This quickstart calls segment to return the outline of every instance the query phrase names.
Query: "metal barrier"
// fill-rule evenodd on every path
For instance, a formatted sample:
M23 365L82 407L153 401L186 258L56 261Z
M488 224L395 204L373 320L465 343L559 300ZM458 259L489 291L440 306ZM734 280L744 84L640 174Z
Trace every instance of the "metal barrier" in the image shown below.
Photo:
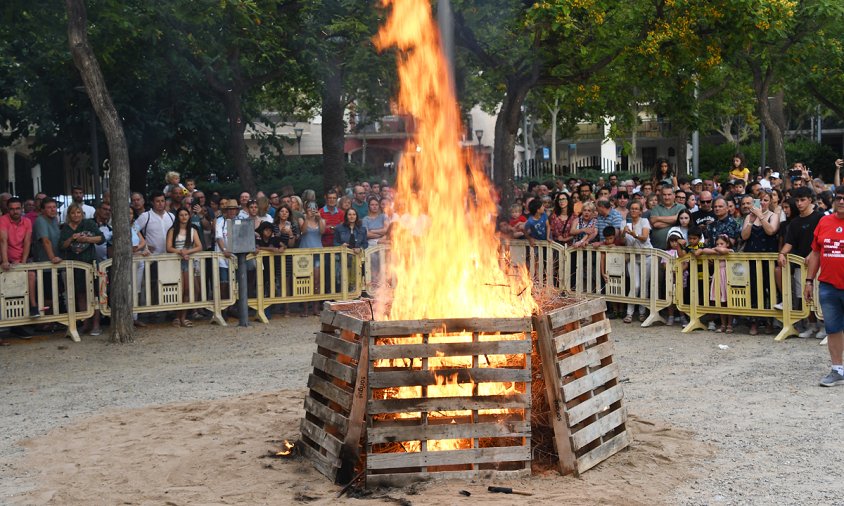
M670 306L674 299L674 273L673 264L674 258L665 251L653 248L591 246L583 248L567 248L564 277L567 291L579 296L603 296L610 302L639 305L647 307L649 314L641 326L647 327L658 321L665 322L659 311ZM601 268L603 260L604 273Z
M296 249L286 250L283 254L264 251L248 256L249 261L255 261L255 293L249 295L249 307L257 310L258 319L267 324L265 309L272 305L325 300L346 300L359 297L363 291L364 280L362 266L364 253L357 254L345 247L332 247L328 248Z
M77 320L91 317L95 311L94 284L94 266L83 262L71 261L63 261L57 264L46 262L17 264L8 271L0 271L0 327L11 327L35 324L57 323L67 326L67 336L77 342L81 341L77 328ZM33 289L35 293L35 305L40 308L50 307L38 318L30 318L31 296ZM76 294L84 290L86 306L77 310ZM81 281L84 286L77 286L77 281Z
M237 259L233 256L227 260L221 252L199 252L190 256L190 260L184 262L179 254L165 254L145 256L133 256L133 311L137 313L199 309L207 309L213 313L213 319L219 324L225 326L226 322L221 311L237 302L237 288L236 277ZM97 273L100 279L99 286L99 308L104 315L111 315L108 294L108 274L114 259L108 259L97 264ZM221 293L221 284L228 283L227 293ZM227 270L221 268L220 261L228 260Z
M685 257L675 263L676 282L676 302L679 309L689 315L690 322L682 331L687 332L705 328L700 318L705 315L730 315L763 318L774 318L783 322L783 328L775 338L780 341L798 333L794 326L796 322L808 316L811 306L802 302L802 294L798 294L796 300L792 297L792 275L797 271L802 285L806 278L804 258L790 254L782 276L782 310L775 309L777 295L776 274L777 253L733 253L729 255L703 255L699 257ZM685 269L689 272L687 286L683 282ZM795 300L800 301L799 308L795 308Z

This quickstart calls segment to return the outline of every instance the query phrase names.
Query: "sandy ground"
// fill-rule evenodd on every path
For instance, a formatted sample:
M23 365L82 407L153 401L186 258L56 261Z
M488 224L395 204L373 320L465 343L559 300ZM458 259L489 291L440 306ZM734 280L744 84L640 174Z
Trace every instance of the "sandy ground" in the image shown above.
M301 460L280 461L261 457L281 439L296 439L317 319L312 318L277 318L268 326L222 328L201 322L193 330L157 326L140 331L135 345L107 345L106 336L86 337L78 345L55 335L24 341L12 339L12 346L0 348L0 504L129 504L133 505L242 504L363 504L361 500L401 504L478 503L513 504L518 498L486 492L487 481L425 484L402 490L379 490L363 498L334 498L339 490ZM844 388L822 389L816 383L828 368L827 352L815 339L776 343L769 336L729 335L701 332L684 336L676 326L645 329L613 320L616 357L621 367L634 445L577 479L549 472L526 479L495 483L535 494L517 501L528 504L844 504L844 483L841 476ZM460 496L460 489L473 493L471 497Z

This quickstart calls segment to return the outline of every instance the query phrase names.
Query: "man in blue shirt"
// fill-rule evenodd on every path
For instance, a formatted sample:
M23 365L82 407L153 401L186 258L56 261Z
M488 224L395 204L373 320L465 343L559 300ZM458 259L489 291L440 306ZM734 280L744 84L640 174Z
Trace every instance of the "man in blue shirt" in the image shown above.
M618 210L612 208L611 204L607 199L603 199L596 202L597 216L597 225L599 241L604 241L603 231L609 224L617 231L616 236L624 227L624 219Z

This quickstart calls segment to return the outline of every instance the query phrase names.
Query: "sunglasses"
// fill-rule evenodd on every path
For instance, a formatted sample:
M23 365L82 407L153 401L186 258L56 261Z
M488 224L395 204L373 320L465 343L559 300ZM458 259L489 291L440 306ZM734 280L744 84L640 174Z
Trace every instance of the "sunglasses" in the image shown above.
M832 198L836 201L844 201L844 195L837 195Z
M699 202L702 204L708 204L712 203L712 200L700 200Z

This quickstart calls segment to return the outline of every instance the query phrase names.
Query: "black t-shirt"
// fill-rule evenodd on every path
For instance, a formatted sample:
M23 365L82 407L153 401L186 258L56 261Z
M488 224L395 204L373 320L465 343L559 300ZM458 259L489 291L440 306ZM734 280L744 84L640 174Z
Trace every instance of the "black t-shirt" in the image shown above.
M699 210L691 214L691 224L694 225L703 230L705 230L707 226L714 222L716 219L713 211Z
M811 246L813 239L815 229L823 215L816 208L811 214L805 217L797 216L790 220L786 237L785 242L792 246L791 253L806 258L811 252Z

